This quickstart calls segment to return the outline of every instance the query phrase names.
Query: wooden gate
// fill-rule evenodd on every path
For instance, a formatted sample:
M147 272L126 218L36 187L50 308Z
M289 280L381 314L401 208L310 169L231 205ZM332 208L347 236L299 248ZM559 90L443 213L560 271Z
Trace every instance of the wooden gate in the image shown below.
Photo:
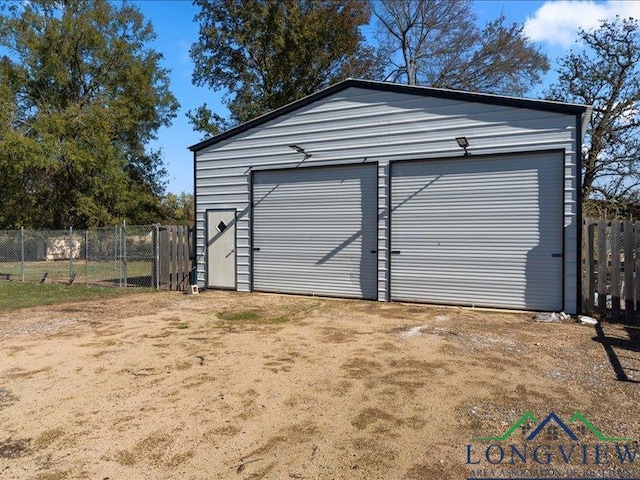
M640 310L640 222L597 219L585 218L583 222L583 273L582 282L583 312L587 314L598 314L605 318L610 318L615 321L624 320L628 324L636 324Z
M158 251L156 256L157 260L157 264L154 272L157 276L157 280L154 283L158 288L175 291L183 291L187 289L190 282L190 275L192 262L190 252L192 244L190 240L193 233L193 229L186 226L160 226L158 229L158 238L156 243Z

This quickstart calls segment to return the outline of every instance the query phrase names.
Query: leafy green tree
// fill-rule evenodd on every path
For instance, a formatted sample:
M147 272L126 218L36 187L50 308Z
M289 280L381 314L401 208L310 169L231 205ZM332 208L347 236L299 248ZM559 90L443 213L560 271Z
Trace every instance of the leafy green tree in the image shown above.
M375 15L379 42L388 62L386 73L388 79L413 84L482 92L518 95L524 94L534 85L540 82L543 74L550 68L545 55L523 35L523 25L515 23L507 26L503 15L490 22L483 28L478 27L471 0L371 0Z
M194 0L200 11L195 18L200 24L199 39L192 47L190 53L195 64L193 83L199 86L208 86L217 90L226 89L229 93L225 100L231 116L227 119L213 112L204 104L187 115L196 129L207 134L214 134L235 124L241 123L303 97L347 77L369 77L377 75L378 60L372 48L365 47L360 28L369 22L371 11L367 2L356 0Z
M168 72L160 66L161 55L148 46L156 34L138 9L126 3L115 5L105 0L31 0L27 2L2 3L0 15L0 188L3 193L3 207L0 211L0 227L26 226L43 228L80 227L109 224L124 218L134 223L151 221L161 210L164 171L160 152L149 150L147 146L161 126L168 125L179 106L169 90Z
M194 198L192 193L182 192L180 194L168 193L163 199L162 205L165 210L165 218L164 223L182 225L194 225Z
M546 95L549 99L593 105L593 112L586 132L582 157L583 176L582 191L584 200L597 201L591 205L599 211L603 205L602 200L609 204L608 209L616 214L630 210L623 204L636 203L640 200L640 32L638 20L633 19L617 19L602 21L597 29L580 31L578 44L568 55L559 61L558 80L549 89Z

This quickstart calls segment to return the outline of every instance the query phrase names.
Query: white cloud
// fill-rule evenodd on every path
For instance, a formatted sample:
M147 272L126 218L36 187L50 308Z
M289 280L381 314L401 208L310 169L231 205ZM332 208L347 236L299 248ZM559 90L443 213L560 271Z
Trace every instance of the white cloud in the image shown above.
M618 15L623 18L630 17L640 19L640 1L621 0L610 0L603 2L599 2L583 0L552 0L546 2L531 16L525 21L524 33L533 41L545 42L551 45L557 45L563 48L569 48L576 39L579 27L588 30L598 26L600 20L613 18Z

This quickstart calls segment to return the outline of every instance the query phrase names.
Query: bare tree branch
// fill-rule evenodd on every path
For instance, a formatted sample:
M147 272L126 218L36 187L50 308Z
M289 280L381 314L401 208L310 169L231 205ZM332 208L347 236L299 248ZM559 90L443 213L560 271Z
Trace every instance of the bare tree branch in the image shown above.
M551 86L546 95L550 99L591 104L594 108L584 143L587 148L583 155L583 173L582 192L585 199L631 204L640 201L640 31L638 22L633 19L617 19L602 21L597 29L580 31L581 46L572 51L560 61L558 82Z
M386 77L412 84L421 84L439 87L521 95L541 80L541 75L549 69L547 58L522 34L523 26L518 24L505 25L505 16L500 16L481 30L476 24L477 19L472 10L473 3L469 0L371 0L377 22L379 44L389 59Z

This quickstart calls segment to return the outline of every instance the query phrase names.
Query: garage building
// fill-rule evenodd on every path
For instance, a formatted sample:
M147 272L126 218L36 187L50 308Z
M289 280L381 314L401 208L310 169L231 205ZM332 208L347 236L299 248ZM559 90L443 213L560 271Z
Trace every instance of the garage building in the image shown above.
M580 157L582 132L590 110L580 105L349 79L193 146L196 216L196 249L199 287L344 297L386 301L406 301L577 313L579 307L580 183Z

